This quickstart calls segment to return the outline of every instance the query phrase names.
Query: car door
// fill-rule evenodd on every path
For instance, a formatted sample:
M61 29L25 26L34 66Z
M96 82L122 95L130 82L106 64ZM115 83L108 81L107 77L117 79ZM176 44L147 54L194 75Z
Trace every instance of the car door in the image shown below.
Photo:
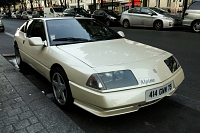
M98 20L102 22L106 21L105 20L105 12L102 10L97 10L94 12L94 16L93 17Z
M132 9L128 11L128 13L131 27L132 26L137 26L141 24L140 10L140 7L136 7Z
M27 55L26 59L30 66L31 66L35 69L42 74L44 74L45 68L46 54L48 50L48 47L46 46L31 46L29 43L28 39L32 37L41 37L42 41L46 42L46 36L45 32L44 23L43 21L38 19L39 20L33 20L29 27L28 28L27 33L27 37L25 38L24 47L24 51Z
M145 7L141 8L141 25L145 27L152 27L153 25L153 21L155 16L154 13L148 8Z

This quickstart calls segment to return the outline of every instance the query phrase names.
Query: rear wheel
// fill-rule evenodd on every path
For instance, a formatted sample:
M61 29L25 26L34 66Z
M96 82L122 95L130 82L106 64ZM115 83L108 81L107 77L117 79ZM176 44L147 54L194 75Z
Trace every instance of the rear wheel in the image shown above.
M128 20L124 20L123 25L124 28L128 28L130 25L129 21Z
M192 28L193 32L197 32L196 33L200 32L200 20L198 20L192 23Z
M54 69L52 74L51 77L51 82L53 91L55 98L59 105L64 106L64 105L68 107L71 107L73 104L73 100L70 87L68 81L68 79L63 69L59 67L58 67Z
M157 21L155 21L154 24L154 29L158 30L162 30L163 28L163 22L159 20Z

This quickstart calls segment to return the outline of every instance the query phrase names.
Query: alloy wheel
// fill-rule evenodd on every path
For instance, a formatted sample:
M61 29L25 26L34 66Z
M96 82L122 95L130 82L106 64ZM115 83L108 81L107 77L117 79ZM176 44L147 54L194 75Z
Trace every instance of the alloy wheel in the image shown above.
M129 21L127 20L125 20L123 24L124 28L128 28L129 26Z
M200 32L200 21L196 21L193 25L193 31L196 32Z
M66 85L62 76L60 73L56 72L57 73L54 73L52 80L52 85L54 94L57 101L60 105L65 105L67 97L65 96L67 96Z

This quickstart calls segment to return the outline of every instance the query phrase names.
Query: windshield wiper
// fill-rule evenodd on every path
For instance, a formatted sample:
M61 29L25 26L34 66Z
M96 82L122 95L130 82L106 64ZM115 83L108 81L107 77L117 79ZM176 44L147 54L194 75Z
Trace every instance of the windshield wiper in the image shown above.
M73 41L78 42L76 41L81 42L91 42L93 40L89 40L84 38L78 38L69 37L65 38L57 38L52 41Z

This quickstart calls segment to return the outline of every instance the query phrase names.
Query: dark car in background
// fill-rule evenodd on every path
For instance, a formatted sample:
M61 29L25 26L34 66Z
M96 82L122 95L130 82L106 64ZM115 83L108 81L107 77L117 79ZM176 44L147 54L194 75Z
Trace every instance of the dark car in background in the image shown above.
M21 19L31 19L32 17L32 11L23 11L21 17Z
M0 14L1 19L2 18L8 18L8 13L2 12Z
M16 17L17 19L21 19L21 16L23 11L16 11Z
M1 19L3 17L0 17L0 32L4 32L5 30L5 28Z
M94 18L102 22L108 26L115 25L119 25L120 23L120 21L121 15L120 15L116 12L112 10L104 9L98 9L94 11L92 15L92 18Z
M33 18L37 18L44 17L44 11L39 11L35 10L34 12L33 10L32 17Z
M68 8L63 11L63 16L67 17L68 16L74 16L78 17L82 16L87 17L91 17L91 14L83 8Z

